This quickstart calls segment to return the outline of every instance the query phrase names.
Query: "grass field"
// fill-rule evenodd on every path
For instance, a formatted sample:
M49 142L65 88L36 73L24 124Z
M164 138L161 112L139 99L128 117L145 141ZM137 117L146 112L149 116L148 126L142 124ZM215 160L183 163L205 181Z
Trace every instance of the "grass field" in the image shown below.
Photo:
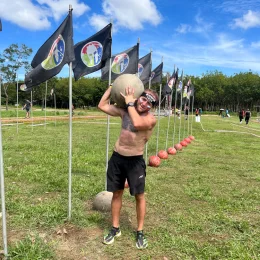
M107 246L102 244L103 235L110 229L111 214L92 210L92 203L95 196L105 189L106 141L106 118L94 118L82 120L73 120L72 163L72 219L68 222L68 154L69 126L68 121L49 122L46 126L33 126L27 123L19 124L18 133L16 125L3 125L2 129L7 221L8 248L10 259L28 260L45 259L62 260L159 259L165 260L178 259L260 259L260 124L253 117L248 125L238 123L238 117L223 118L213 115L201 117L201 123L192 123L192 134L197 139L174 156L170 156L168 160L163 160L159 168L147 167L146 191L147 205L147 212L145 224L145 231L149 244L149 248L141 251L136 249L134 233L136 226L135 202L126 189L121 216L121 225L122 235L113 245ZM111 154L115 142L120 130L120 120L111 117L109 149ZM168 119L162 116L160 123L159 150L165 149ZM148 145L148 155L154 155L156 150L157 127ZM187 121L182 120L181 139L189 135ZM168 144L168 148L173 142L173 120L171 117ZM175 144L178 140L179 120L176 120ZM2 235L0 241L0 249L2 249Z

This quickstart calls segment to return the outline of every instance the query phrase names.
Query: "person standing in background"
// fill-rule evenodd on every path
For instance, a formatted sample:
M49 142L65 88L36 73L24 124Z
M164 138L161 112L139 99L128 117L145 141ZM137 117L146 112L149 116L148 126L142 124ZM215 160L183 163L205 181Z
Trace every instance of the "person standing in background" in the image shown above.
M245 121L247 125L251 116L251 113L249 109L247 109L245 113Z
M238 112L239 116L240 124L241 124L244 117L245 113L244 109L240 109L239 114Z
M23 111L25 108L26 112L26 117L24 118L30 118L30 116L31 102L28 100L27 100L23 107Z

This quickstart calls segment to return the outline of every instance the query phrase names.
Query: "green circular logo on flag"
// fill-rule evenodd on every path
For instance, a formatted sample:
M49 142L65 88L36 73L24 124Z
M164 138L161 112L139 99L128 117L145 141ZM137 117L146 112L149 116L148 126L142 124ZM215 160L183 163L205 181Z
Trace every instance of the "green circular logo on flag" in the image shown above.
M60 65L63 60L65 51L65 42L62 36L63 35L59 35L57 39L54 41L50 50L48 56L41 64L44 69L49 70L50 70Z

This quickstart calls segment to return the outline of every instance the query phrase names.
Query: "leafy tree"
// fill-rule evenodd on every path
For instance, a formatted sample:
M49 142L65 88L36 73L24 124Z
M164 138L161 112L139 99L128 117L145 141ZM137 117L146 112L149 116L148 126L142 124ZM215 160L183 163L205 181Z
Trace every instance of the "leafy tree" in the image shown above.
M27 47L25 44L21 44L21 47L17 44L11 44L10 47L6 48L3 52L4 53L0 53L0 70L2 74L3 80L6 83L2 85L4 86L3 87L6 99L6 110L8 110L8 87L16 81L16 76L18 69L24 67L25 71L29 71L30 65L28 61L27 61L32 52L32 49Z

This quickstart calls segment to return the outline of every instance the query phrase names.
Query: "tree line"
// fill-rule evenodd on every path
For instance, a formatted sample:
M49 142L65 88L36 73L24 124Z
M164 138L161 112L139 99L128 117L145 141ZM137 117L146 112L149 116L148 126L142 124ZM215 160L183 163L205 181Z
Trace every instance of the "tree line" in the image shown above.
M194 98L194 107L200 107L205 111L216 111L222 108L227 108L232 111L237 111L242 108L258 112L260 107L260 78L258 74L251 71L235 74L231 76L226 76L221 71L209 71L199 77L191 75L185 75L183 82L183 87L190 78L195 89ZM24 67L27 72L30 68L28 59L33 50L24 45L12 44L9 48L5 49L0 55L0 73L2 77L1 92L1 103L6 105L6 109L8 109L8 104L15 105L17 101L17 93L16 72L20 67ZM69 100L69 78L54 77L46 83L33 88L32 96L34 105L40 105L44 106L45 98L48 107L68 108ZM87 78L83 77L76 81L73 80L73 94L72 98L74 106L83 108L90 107L96 107L100 99L108 85L108 81L103 81L99 78ZM19 91L19 105L22 105L27 99L31 100L31 92L25 92ZM167 78L167 73L162 78L162 88L166 84ZM159 93L159 84L151 86ZM174 89L173 91L173 97L175 97Z

